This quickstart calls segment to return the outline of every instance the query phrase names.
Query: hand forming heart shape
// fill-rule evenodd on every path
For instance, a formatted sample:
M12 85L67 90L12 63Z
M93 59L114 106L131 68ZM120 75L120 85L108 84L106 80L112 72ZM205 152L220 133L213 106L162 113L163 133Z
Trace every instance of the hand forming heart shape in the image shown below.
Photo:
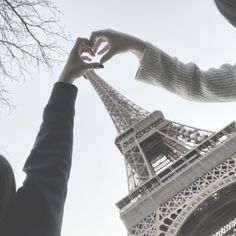
M90 41L89 41L91 45L89 48L88 45L85 45L85 47L81 49L80 54L81 59L86 63L88 62L93 63L95 62L100 63L102 58L103 54L107 53L109 49L110 49L109 44L106 40L102 39L98 39L93 46Z

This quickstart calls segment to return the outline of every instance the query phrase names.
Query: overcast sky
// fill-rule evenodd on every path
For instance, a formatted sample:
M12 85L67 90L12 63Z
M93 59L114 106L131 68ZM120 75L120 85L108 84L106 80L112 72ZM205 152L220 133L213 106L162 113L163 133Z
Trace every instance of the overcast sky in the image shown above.
M177 57L184 62L195 62L201 69L206 70L211 67L216 68L225 63L235 64L236 38L236 31L218 12L212 0L118 0L102 0L90 2L86 0L59 0L55 2L64 14L62 18L66 31L76 38L77 36L88 37L92 31L100 29L111 28L135 35L154 44L171 55ZM114 144L116 130L105 109L89 82L81 78L76 84L79 90L76 106L75 129L73 162L64 217L62 236L92 236L96 235L109 236L119 236L126 235L126 230L119 218L119 213L114 204L128 193L123 157ZM217 131L232 121L236 119L236 103L212 104L206 104L187 101L159 88L145 84L134 79L138 66L138 61L132 54L122 54L105 64L105 68L98 71L101 76L120 92L148 111L161 110L166 118L189 125L210 130ZM9 159L15 171L18 187L22 184L24 177L22 170L23 165L31 149L41 122L42 112L47 101L52 87L62 69L62 65L56 65L52 73L45 70L35 73L34 78L25 82L6 82L15 107L9 115L1 112L0 129L0 152ZM69 50L74 43L68 43L63 46Z

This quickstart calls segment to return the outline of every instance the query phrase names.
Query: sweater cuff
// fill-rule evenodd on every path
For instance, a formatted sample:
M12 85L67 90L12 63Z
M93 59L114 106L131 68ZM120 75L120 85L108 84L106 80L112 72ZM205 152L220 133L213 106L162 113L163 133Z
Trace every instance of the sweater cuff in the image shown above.
M147 42L146 45L147 45L145 49L144 54L140 62L140 66L136 74L135 79L151 84L158 84L163 86L166 87L167 79L164 75L161 75L163 65L163 61L168 64L173 63L173 58L171 57L163 51L151 44L151 43Z
M52 92L49 99L47 107L51 107L52 106L58 109L58 110L65 111L73 110L73 114L74 112L74 108L75 102L77 95L78 90L77 87L71 84L63 82L56 82L54 85Z

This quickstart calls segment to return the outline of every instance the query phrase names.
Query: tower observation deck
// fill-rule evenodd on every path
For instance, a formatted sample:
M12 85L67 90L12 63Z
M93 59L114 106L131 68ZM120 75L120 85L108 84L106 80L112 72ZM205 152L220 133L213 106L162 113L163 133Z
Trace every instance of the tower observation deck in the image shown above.
M128 236L211 236L236 235L236 127L234 121L216 133L193 127L166 119L160 110L151 113L140 107L122 95L103 80L95 72L90 71L85 76L91 83L105 106L118 132L115 143L124 157L129 194L115 204L120 209L120 216L128 231Z

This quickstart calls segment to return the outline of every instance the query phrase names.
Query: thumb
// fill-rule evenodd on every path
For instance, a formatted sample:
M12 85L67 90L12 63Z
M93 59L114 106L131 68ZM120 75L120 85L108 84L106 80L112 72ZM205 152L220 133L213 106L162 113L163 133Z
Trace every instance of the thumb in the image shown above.
M104 64L102 63L104 63L113 57L115 54L111 49L110 51L109 51L100 59L100 63Z
M88 63L87 66L89 69L93 69L104 68L103 64L101 63Z

